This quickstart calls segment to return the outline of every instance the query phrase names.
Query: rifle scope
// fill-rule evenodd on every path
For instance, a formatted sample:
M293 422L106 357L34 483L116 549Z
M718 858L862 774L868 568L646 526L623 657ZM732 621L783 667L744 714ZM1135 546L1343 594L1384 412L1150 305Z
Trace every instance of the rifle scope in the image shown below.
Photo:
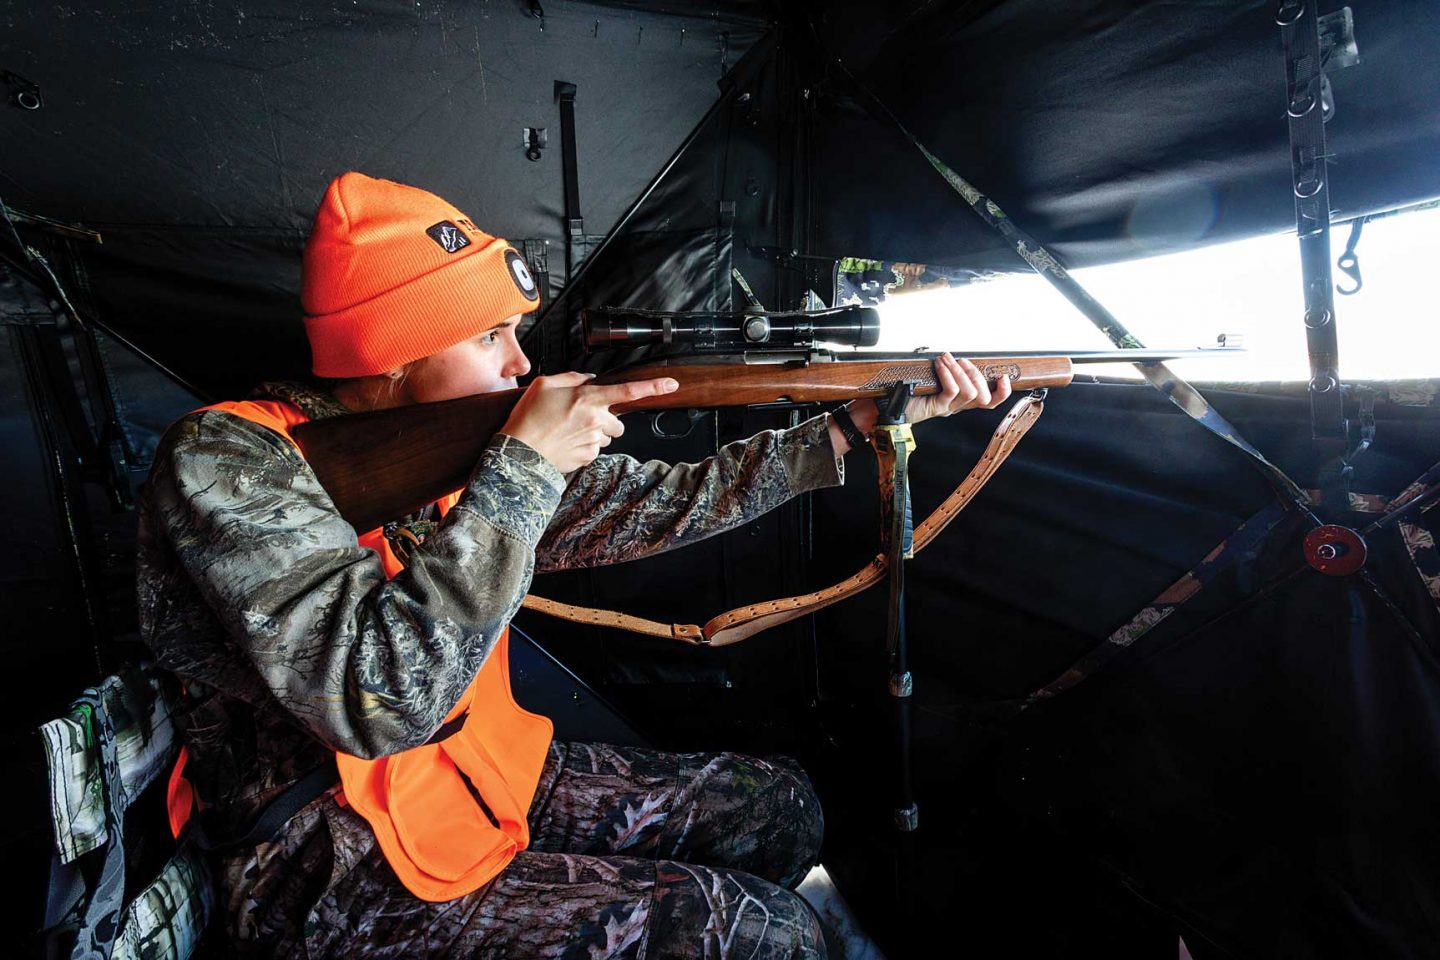
M879 341L879 313L871 307L848 306L818 311L768 312L758 310L741 313L673 312L603 308L581 310L581 322L587 349L594 350L619 347L636 347L649 344L688 344L698 349L719 351L763 348L771 350L807 350L819 342L858 346L873 346Z

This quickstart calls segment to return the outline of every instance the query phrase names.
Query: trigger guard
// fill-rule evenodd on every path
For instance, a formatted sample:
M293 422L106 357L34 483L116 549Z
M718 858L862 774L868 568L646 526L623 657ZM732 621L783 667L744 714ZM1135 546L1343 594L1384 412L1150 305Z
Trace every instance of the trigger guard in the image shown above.
M663 410L655 412L651 418L651 426L652 434L659 439L674 440L686 438L692 433L697 422L705 416L705 412L694 408L689 408L684 411L687 420L685 432L675 433L667 432L662 426L662 418L667 414L672 414L680 412L676 410Z

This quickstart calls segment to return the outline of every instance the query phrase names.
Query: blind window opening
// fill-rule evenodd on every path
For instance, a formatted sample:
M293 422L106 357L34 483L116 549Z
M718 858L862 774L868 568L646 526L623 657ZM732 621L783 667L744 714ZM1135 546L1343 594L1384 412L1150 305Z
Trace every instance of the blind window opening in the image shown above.
M1215 347L1219 336L1240 337L1245 351L1234 356L1170 361L1177 375L1196 381L1309 381L1309 363L1303 322L1303 293L1298 245L1293 231L1132 261L1075 270L1071 274L1149 349ZM1440 272L1440 206L1384 216L1366 223L1356 250L1363 284L1356 295L1334 295L1342 380L1393 380L1440 377L1440 299L1434 284ZM1066 352L1115 349L1108 339L1040 275L1016 273L952 287L892 296L881 304L881 339L875 350L991 351L1013 350ZM1335 224L1331 230L1332 280L1344 288L1354 287L1352 279L1332 266L1349 237L1349 224ZM1133 364L1085 365L1083 373L1141 379Z

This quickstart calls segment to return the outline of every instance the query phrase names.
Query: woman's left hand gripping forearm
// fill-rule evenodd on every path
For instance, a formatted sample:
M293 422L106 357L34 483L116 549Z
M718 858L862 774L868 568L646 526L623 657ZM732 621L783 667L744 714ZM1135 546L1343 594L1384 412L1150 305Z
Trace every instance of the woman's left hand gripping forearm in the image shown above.
M906 406L906 419L913 424L971 409L993 409L1006 401L1012 394L1009 378L1001 378L992 386L970 360L944 353L935 360L935 368L940 390L934 394L912 398ZM866 399L848 403L848 410L858 430L867 436L872 432L879 415L875 401ZM836 427L831 435L836 441L837 455L849 448Z

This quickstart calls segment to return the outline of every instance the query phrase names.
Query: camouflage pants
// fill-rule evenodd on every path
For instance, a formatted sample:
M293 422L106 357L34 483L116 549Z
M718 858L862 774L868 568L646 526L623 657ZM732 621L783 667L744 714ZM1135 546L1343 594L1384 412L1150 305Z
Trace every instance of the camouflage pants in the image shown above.
M373 849L318 903L306 926L308 954L363 960L406 957L559 958L658 960L665 958L823 958L823 941L809 906L785 888L797 884L816 861L823 828L820 806L804 773L788 758L761 760L734 754L677 754L584 743L554 743L528 816L532 841L489 886L447 904L421 901L405 890Z

